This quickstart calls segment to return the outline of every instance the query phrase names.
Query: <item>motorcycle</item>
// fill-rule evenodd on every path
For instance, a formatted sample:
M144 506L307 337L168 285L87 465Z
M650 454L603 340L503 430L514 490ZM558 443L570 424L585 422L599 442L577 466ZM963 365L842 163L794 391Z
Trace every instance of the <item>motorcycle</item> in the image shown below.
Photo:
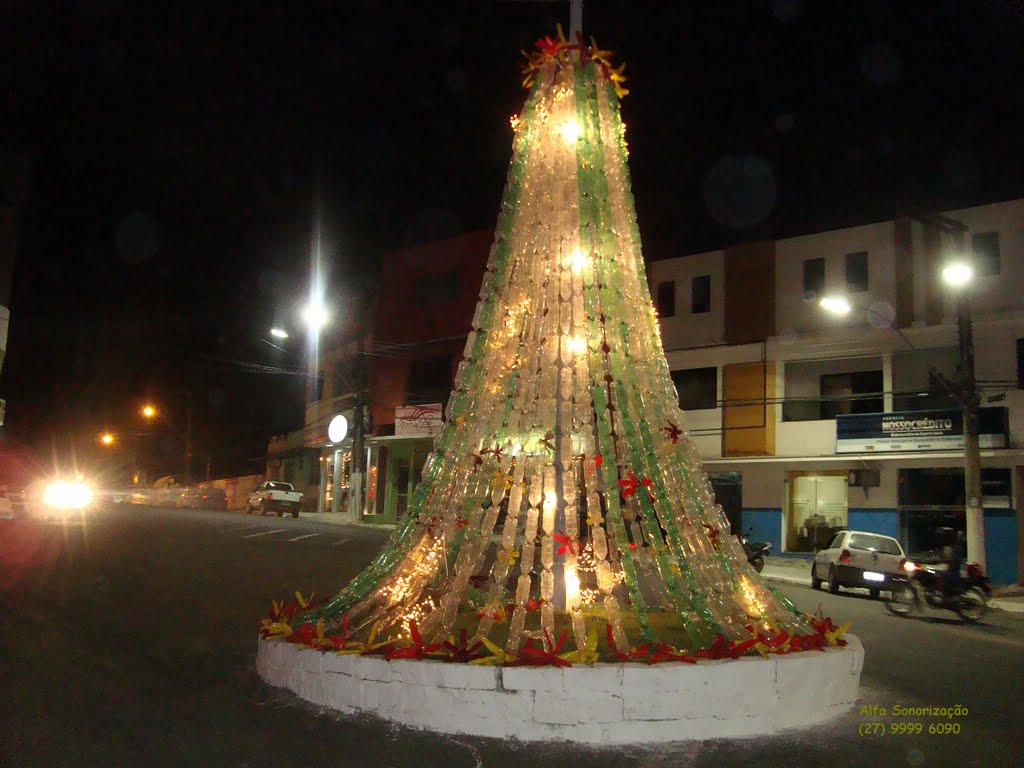
M964 565L964 574L957 584L948 589L944 588L944 571L932 563L905 560L901 565L901 574L893 577L894 583L886 602L887 609L897 616L905 617L922 610L925 605L933 609L955 611L965 622L978 623L987 611L987 603L991 588L989 580L978 563L969 562Z
M752 565L756 572L760 573L764 567L765 557L767 557L772 546L769 542L760 542L750 543L746 534L740 534L739 539L747 556L748 563Z

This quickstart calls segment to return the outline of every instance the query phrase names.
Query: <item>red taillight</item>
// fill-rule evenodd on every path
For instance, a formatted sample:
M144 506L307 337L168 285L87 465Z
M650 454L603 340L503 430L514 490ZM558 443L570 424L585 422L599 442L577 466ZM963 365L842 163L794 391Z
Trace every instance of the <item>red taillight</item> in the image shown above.
M842 549L839 559L839 562L844 563L851 563L851 553L846 549Z
M208 499L208 495L204 495L203 494L202 499Z

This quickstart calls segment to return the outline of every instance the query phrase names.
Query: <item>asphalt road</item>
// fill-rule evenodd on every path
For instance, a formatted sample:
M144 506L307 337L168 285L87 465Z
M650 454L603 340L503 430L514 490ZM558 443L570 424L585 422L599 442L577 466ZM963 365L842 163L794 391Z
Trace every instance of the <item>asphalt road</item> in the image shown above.
M0 522L0 766L320 766L525 766L717 766L1024 766L1024 665L1024 617L993 613L983 626L962 626L951 613L922 621L890 617L880 602L849 594L831 595L795 585L781 589L808 611L818 606L838 620L851 619L867 650L860 706L967 706L959 735L929 735L927 717L922 735L858 735L861 723L895 720L852 713L822 726L761 738L609 750L553 744L527 744L419 733L366 717L343 716L316 710L285 692L266 687L254 673L255 630L272 597L288 596L296 589L332 594L368 562L387 535L381 531L327 525L308 519L253 518L238 514L129 508L102 510L83 525L64 526L21 520Z

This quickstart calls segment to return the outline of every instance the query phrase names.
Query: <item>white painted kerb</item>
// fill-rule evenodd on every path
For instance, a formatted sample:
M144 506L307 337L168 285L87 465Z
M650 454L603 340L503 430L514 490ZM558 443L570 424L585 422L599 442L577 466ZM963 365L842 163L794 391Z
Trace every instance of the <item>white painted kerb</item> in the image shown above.
M491 667L422 660L387 661L378 657L327 653L278 640L261 640L258 645L257 672L269 684L286 688L314 704L349 713L367 712L411 727L439 732L528 740L563 740L602 744L625 744L758 735L822 722L850 709L856 700L864 655L859 639L846 634L847 647L734 660L655 664L599 664L567 668Z

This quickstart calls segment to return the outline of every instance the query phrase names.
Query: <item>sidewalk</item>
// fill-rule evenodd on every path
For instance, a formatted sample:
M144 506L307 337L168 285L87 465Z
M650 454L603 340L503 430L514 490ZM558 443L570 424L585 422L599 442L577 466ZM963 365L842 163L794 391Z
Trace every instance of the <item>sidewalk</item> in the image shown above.
M775 558L767 559L761 575L770 580L810 586L810 561L796 558ZM1024 613L1024 589L1014 585L994 590L997 596L988 601L988 607L1014 613Z

